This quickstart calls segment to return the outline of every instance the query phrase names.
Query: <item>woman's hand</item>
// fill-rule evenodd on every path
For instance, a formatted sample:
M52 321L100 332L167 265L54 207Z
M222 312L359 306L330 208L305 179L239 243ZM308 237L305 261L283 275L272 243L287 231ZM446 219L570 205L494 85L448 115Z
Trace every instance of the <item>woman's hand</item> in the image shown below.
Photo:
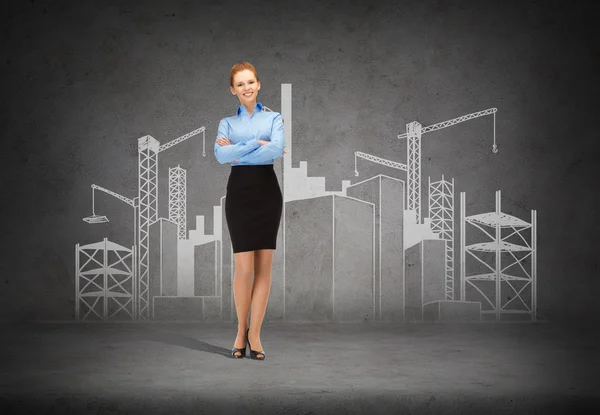
M232 145L230 141L225 137L221 137L217 138L217 143L222 146L228 145ZM237 162L240 160L238 159L237 159L232 162Z
M216 139L218 144L222 146L228 145L232 145L230 141L225 137L219 137ZM271 141L262 140L258 140L258 142L261 146L266 144L270 142ZM239 159L237 159L233 161L238 163ZM284 154L287 154L286 150L285 152L284 150Z
M228 145L232 145L232 143L225 137L221 137L217 138L217 143L222 146ZM269 141L263 140L258 140L258 142L261 146L266 144L270 142Z
M271 141L259 140L257 141L262 145L264 145L270 142ZM284 150L284 154L287 154L286 150L285 152Z
M227 145L231 145L230 141L225 137L221 137L217 138L217 143L222 146Z

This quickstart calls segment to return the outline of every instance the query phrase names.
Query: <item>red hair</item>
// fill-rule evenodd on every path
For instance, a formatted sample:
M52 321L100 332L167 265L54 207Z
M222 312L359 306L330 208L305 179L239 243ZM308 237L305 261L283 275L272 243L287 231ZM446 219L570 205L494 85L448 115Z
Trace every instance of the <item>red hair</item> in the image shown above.
M235 74L244 70L249 70L253 72L255 77L256 77L257 82L260 82L258 75L254 67L251 63L247 62L243 61L245 62L240 62L233 65L230 71L230 86L233 87L233 82Z

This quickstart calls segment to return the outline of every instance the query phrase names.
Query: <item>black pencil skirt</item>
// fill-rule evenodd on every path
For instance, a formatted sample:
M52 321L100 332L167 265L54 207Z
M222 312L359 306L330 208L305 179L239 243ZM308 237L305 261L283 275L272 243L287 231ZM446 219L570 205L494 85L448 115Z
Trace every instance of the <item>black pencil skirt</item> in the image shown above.
M243 165L231 166L231 170L227 185L225 205L225 215L232 243L234 253L264 249L276 249L276 243L283 207L283 197L273 165L268 163L267 165Z

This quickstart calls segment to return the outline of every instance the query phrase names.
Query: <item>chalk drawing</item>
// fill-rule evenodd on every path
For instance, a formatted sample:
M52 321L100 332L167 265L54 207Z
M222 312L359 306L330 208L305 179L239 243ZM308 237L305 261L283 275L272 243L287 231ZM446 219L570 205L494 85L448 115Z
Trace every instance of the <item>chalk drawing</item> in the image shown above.
M456 240L454 229L454 179L428 180L428 216L423 217L421 210L421 136L476 118L493 115L492 152L497 153L495 124L496 108L475 112L428 126L412 121L396 139L407 139L407 160L401 162L358 151L354 152L354 177L358 176L358 158L397 170L400 177L379 175L358 181L342 180L340 190L326 190L325 177L308 177L307 161L300 161L298 167L292 167L293 143L292 84L281 84L281 108L287 152L275 166L281 172L284 201L281 225L282 243L275 252L274 261L282 266L273 275L275 285L267 313L285 320L351 320L436 321L475 320L519 314L535 320L537 302L536 289L537 268L536 211L532 211L532 223L501 213L498 190L496 212L465 216L464 192L460 195L460 291L455 290L456 266L454 259ZM187 172L178 165L169 169L169 218L158 218L158 153L206 130L202 127L163 145L149 135L139 138L138 182L137 197L131 199L96 185L92 185L92 215L83 219L90 224L108 224L108 218L96 214L94 194L96 190L112 195L133 208L133 247L127 248L106 240L76 247L76 312L78 320L124 318L133 319L225 321L236 320L231 289L235 266L231 243L225 230L224 195L213 209L213 229L205 230L204 215L196 215L195 225L187 225ZM472 261L485 262L477 255L483 252L495 254L494 262L484 274L470 271ZM287 246L314 247L305 254L306 268L296 266L297 256L286 258ZM466 244L466 225L483 230L489 242ZM301 303L314 305L320 313L314 314ZM317 229L313 234L302 233L300 229ZM312 284L299 285L303 277ZM523 243L508 242L516 237Z

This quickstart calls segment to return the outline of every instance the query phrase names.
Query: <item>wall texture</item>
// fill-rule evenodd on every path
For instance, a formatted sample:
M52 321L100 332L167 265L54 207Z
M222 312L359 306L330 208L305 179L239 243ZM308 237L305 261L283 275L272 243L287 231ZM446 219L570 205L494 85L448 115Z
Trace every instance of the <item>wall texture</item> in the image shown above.
M341 191L343 179L355 183L380 174L406 180L405 172L354 157L355 150L395 161L407 159L406 140L397 140L412 120L426 126L490 108L498 108L495 118L482 117L422 136L422 182L454 177L456 207L459 192L466 192L466 215L495 211L495 191L502 190L502 212L529 221L532 208L538 211L538 318L554 320L599 319L593 310L599 290L598 261L597 177L599 156L595 126L598 67L592 60L594 23L584 9L572 2L456 2L408 1L302 2L302 6L271 1L249 2L216 1L212 2L42 1L12 1L2 18L4 61L1 66L3 80L0 215L3 221L0 269L0 320L70 320L75 318L75 243L88 244L107 239L128 247L133 246L133 208L107 194L95 191L95 213L108 216L108 224L89 225L81 219L92 214L92 183L130 198L138 196L138 138L150 134L163 144L205 125L205 141L197 135L160 154L158 167L159 217L168 218L168 169L178 165L187 170L187 230L198 229L196 217L203 215L203 230L213 230L214 206L220 206L231 167L217 163L212 152L219 119L234 113L239 103L228 91L229 67L244 59L256 65L262 85L258 101L280 113L282 84L292 84L293 142L292 167L306 160L308 177L325 177L327 191ZM211 315L216 299L184 300ZM225 288L231 268L222 268L211 290ZM423 216L427 216L427 194L423 193ZM500 152L491 153L494 135ZM343 311L361 314L365 306ZM210 252L201 251L200 259L213 256ZM165 308L175 307L165 298ZM354 176L355 162L361 176Z

